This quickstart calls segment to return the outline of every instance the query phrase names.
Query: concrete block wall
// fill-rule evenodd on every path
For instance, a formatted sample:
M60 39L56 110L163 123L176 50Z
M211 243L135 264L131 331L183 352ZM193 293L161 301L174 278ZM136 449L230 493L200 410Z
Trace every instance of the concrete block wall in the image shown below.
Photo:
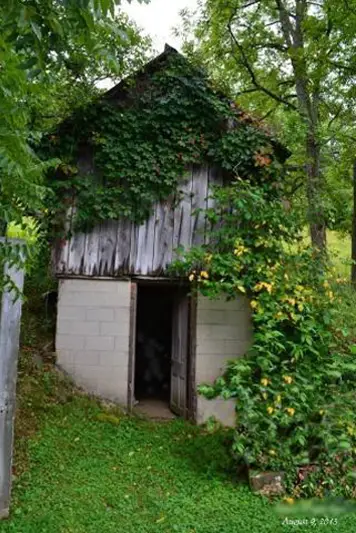
M222 298L218 300L211 300L202 296L198 296L197 309L196 354L196 384L210 383L223 374L227 361L234 359L245 354L251 344L252 336L252 328L250 308L247 298L241 296L230 302ZM197 422L202 423L212 416L227 425L235 425L235 401L226 401L221 399L211 400L198 396L197 401Z
M106 280L62 279L59 284L59 293L57 323L56 348L58 365L70 375L78 385L82 387L88 392L123 405L127 404L129 348L130 314L130 289L132 284L128 281Z

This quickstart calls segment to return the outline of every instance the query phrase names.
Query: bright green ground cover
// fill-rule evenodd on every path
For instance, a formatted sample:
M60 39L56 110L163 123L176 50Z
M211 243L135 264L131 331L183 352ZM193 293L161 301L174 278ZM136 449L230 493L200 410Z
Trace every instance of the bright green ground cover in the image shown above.
M50 368L39 370L25 356L21 366L16 466L17 478L14 485L12 518L0 524L0 533L157 533L161 532L196 533L272 533L296 530L303 532L319 529L282 525L283 518L276 513L272 504L252 494L245 482L235 476L228 452L228 433L222 432L211 434L182 421L158 424L124 416L117 412L109 414L95 401L73 393ZM356 515L348 514L338 518L338 526L320 526L321 531L349 533L356 531Z

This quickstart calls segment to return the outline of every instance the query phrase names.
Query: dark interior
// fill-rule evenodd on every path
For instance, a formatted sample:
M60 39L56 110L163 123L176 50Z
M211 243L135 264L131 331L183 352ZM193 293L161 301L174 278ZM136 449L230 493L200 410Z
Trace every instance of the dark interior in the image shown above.
M151 286L138 286L136 343L135 382L135 399L138 401L146 399L157 399L169 402L170 396L171 365L172 321L174 287L153 285Z

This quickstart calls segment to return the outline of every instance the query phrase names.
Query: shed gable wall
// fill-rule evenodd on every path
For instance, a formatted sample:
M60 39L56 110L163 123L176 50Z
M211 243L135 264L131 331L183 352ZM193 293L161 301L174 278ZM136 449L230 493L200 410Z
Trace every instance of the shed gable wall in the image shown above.
M165 201L155 205L151 217L139 226L126 219L103 223L97 226L89 233L77 233L69 240L57 245L54 255L54 267L56 275L71 276L100 277L101 276L114 277L136 275L162 276L168 266L175 258L175 249L182 247L188 249L193 245L204 244L207 240L207 222L203 211L212 205L211 195L215 186L222 186L221 172L214 168L205 166L192 168L181 181L175 195Z

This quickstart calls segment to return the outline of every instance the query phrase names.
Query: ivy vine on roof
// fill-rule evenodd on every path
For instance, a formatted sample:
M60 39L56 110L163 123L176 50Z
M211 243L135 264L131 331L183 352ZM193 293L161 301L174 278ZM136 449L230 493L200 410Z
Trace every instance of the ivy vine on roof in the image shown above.
M170 47L166 47L165 52L152 61L134 77L125 80L87 108L79 110L54 133L49 137L47 147L53 156L60 157L61 163L50 180L61 204L75 203L78 223L83 227L89 227L102 220L114 220L124 216L139 223L149 216L153 203L168 198L175 190L188 165L212 164L221 167L227 174L256 179L266 184L275 182L280 174L280 164L287 155L265 129L226 97L214 90L203 72ZM77 163L83 153L90 157L93 166L85 171Z

